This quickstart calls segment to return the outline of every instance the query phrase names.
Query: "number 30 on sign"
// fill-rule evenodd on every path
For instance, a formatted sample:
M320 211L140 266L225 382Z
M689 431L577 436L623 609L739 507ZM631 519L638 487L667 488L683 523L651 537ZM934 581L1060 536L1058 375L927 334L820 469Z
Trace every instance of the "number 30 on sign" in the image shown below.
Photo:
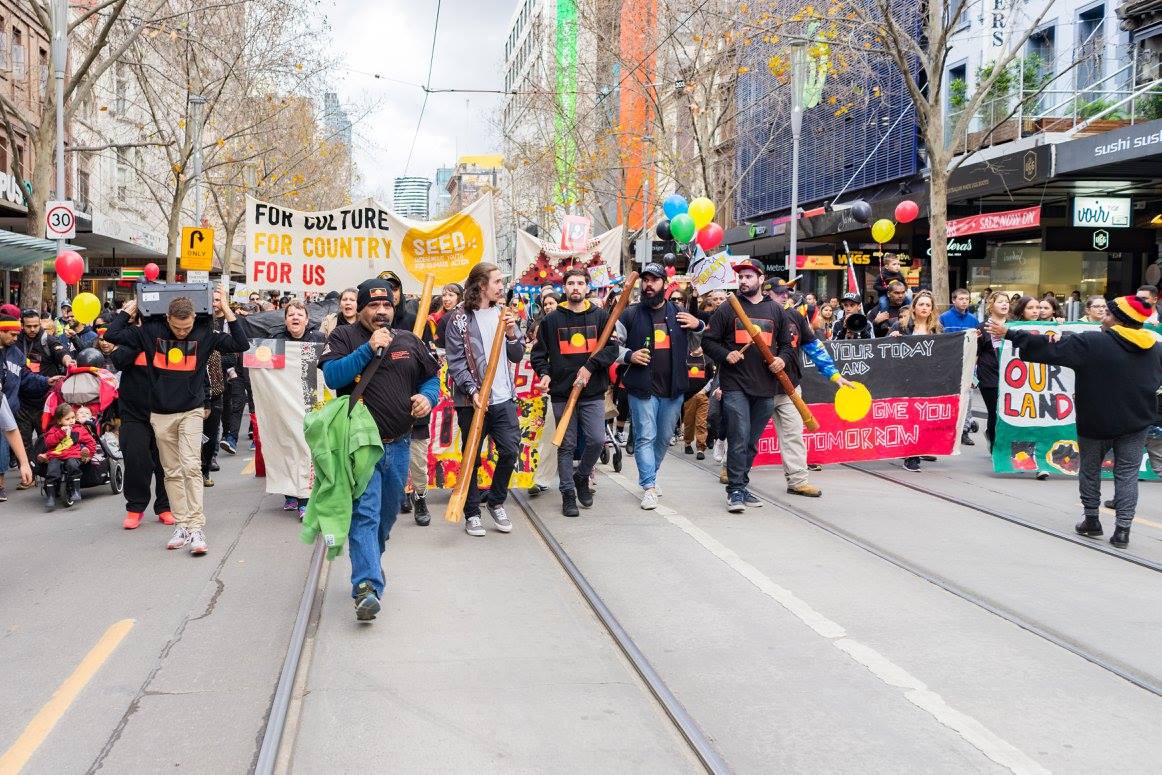
M73 239L76 235L76 220L72 201L50 201L46 203L46 212L45 235L46 239Z

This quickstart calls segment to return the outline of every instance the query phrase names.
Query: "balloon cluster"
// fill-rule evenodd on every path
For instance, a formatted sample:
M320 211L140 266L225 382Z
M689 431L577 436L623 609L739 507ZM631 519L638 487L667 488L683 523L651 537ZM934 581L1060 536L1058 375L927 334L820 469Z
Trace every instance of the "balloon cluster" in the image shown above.
M871 227L871 233L874 240L881 245L891 241L895 235L896 223L906 224L915 220L919 214L919 205L913 200L903 200L896 206L895 213L896 222L886 218L878 219ZM859 223L866 224L870 221L872 212L869 204L862 200L858 200L849 207L854 219Z
M724 231L721 226L713 221L716 211L715 203L705 197L700 197L688 202L685 197L678 194L672 194L663 201L663 210L666 218L657 224L656 233L659 238L665 240L673 240L682 246L695 242L705 251L709 252L720 245L724 238Z

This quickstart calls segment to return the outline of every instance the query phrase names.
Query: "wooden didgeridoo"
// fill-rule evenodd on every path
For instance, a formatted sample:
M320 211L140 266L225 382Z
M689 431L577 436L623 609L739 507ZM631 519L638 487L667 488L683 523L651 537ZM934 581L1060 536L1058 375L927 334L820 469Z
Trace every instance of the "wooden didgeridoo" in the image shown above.
M457 524L462 518L470 480L475 473L475 463L481 444L484 419L488 409L492 386L499 363L502 357L502 348L505 342L505 331L506 327L505 314L506 308L502 306L487 365L478 393L480 404L474 410L467 441L462 454L459 476L445 512L445 521Z
M631 293L640 276L634 271L627 277L625 286L608 319L596 343L594 352L600 351L607 343L613 331L620 316L628 304ZM562 444L570 422L572 415L584 386L576 383L572 388L561 417L557 421L556 429L553 440L553 444L558 447ZM551 400L546 410L552 411Z
M420 297L415 324L412 332L417 338L421 338L429 317L429 311L434 288L435 276L433 273L428 273L425 277L423 289Z
M729 294L729 301L736 314L751 337L752 341L759 351L765 363L769 365L775 357L770 348L762 337L760 329L753 324L743 309L739 300L734 294ZM818 422L807 405L796 391L785 371L780 369L775 375L784 391L791 400L799 413L807 430L814 431L820 427Z

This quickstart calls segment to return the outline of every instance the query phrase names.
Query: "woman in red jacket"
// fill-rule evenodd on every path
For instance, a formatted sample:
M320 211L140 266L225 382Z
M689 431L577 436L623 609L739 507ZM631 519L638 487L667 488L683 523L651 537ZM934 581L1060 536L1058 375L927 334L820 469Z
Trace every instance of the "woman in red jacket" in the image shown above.
M63 478L65 486L64 505L70 507L81 500L80 490L81 466L92 458L96 450L96 442L87 428L77 422L76 412L71 405L65 403L58 406L52 417L51 424L44 437L45 451L38 456L39 460L47 464L46 480L43 492L46 510L51 511L56 507L56 501Z

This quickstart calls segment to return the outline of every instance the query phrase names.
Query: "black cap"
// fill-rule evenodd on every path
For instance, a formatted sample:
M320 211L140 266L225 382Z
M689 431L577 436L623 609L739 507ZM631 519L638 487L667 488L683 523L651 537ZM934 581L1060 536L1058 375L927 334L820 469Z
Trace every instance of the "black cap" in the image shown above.
M848 292L843 295L840 302L850 302L861 303L861 300L858 294L854 292Z
M666 269L663 264L656 262L649 262L651 263L646 263L640 273L643 277L648 274L664 279L667 276Z
M372 300L379 301L387 301L394 309L394 299L389 285L390 281L386 279L374 278L365 281L358 286L357 305L357 310L362 311Z
M773 277L768 282L770 292L781 293L790 293L793 287L787 283L780 277ZM766 290L767 286L764 286L764 290Z

